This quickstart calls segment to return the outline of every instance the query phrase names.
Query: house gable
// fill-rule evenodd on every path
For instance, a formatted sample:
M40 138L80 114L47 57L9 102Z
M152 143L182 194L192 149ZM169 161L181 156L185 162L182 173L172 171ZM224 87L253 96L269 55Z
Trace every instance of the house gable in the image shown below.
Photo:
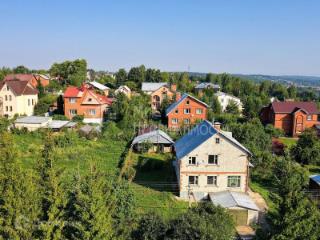
M86 92L82 100L82 103L80 104L96 105L100 105L100 103L95 95L90 92L91 91L86 91Z

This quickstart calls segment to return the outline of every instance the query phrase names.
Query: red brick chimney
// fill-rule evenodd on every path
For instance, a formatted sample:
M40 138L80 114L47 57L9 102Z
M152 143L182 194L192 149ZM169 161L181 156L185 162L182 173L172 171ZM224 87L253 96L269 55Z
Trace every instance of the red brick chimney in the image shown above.
M170 87L172 92L176 92L177 90L177 85L173 83L172 83Z
M179 101L181 98L181 93L180 92L176 92L176 96L174 97L176 97L176 101Z
M214 122L213 125L214 128L218 130L221 130L221 123L219 122Z

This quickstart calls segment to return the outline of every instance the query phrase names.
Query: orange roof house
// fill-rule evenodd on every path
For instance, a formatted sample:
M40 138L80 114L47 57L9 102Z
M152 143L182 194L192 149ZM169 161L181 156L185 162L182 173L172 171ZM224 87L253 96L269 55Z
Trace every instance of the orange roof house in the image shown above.
M5 75L4 81L13 81L11 80L25 81L29 83L34 87L37 87L38 83L39 80L41 84L44 88L45 87L49 85L49 77L45 76L47 75L37 74L10 74L6 76Z
M90 89L83 85L82 87L76 87L72 86L68 87L64 93L64 111L65 115L68 119L72 119L75 115L82 115L85 123L102 123L104 119L105 114L111 105L113 100L112 98L108 98L107 96L96 93L94 90Z
M177 94L177 101L169 106L166 111L166 115L168 120L168 128L178 128L182 126L186 126L191 125L199 121L206 120L207 118L207 111L208 105L205 103L190 95L186 94L185 94L180 98L179 94Z
M275 128L282 129L286 135L296 136L302 133L305 129L314 127L320 125L319 111L315 102L274 102L269 105L263 108L260 113L260 117L261 121L265 124L272 124Z
M175 94L176 90L176 85L171 83L170 87L167 83L163 82L161 83L147 82L143 82L142 85L141 90L145 93L149 95L150 95L151 101L151 107L153 111L159 111L162 103L165 100L163 99L172 100Z

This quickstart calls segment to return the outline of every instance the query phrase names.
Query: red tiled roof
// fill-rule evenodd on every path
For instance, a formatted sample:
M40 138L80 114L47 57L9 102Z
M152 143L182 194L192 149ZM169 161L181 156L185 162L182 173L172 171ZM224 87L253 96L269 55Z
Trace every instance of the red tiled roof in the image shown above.
M38 94L38 90L36 89L32 86L26 81L14 80L9 80L5 82L3 81L1 85L0 83L0 89L2 88L4 84L7 84L12 91L17 95L34 95Z
M29 81L35 76L32 74L8 74L10 75L6 75L4 79L4 81L18 80L23 81Z
M80 88L72 86L71 86L67 88L64 93L64 97L80 97L79 94L82 90Z
M88 92L94 96L100 104L106 104L111 105L114 99L112 98L108 98L108 97L97 93L93 90L91 90L87 88L84 86L78 87L70 86L65 90L64 95L64 97L68 98L69 97L79 97L84 96L85 93Z
M319 113L317 106L315 102L273 102L272 105L272 107L275 113L292 113L299 109L301 109L305 111L310 114L315 114Z

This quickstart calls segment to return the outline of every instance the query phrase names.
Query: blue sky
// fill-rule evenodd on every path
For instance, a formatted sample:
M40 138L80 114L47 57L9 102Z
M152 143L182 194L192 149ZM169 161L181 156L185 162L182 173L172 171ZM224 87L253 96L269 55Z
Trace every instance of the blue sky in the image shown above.
M245 73L320 75L320 1L314 0L301 1L289 0L154 0L53 0L2 0L0 4L0 66L7 66L11 67L22 64L31 68L49 68L51 63L78 58L85 58L92 69L114 71L122 67L128 68L142 64L146 66L169 71L187 71Z

